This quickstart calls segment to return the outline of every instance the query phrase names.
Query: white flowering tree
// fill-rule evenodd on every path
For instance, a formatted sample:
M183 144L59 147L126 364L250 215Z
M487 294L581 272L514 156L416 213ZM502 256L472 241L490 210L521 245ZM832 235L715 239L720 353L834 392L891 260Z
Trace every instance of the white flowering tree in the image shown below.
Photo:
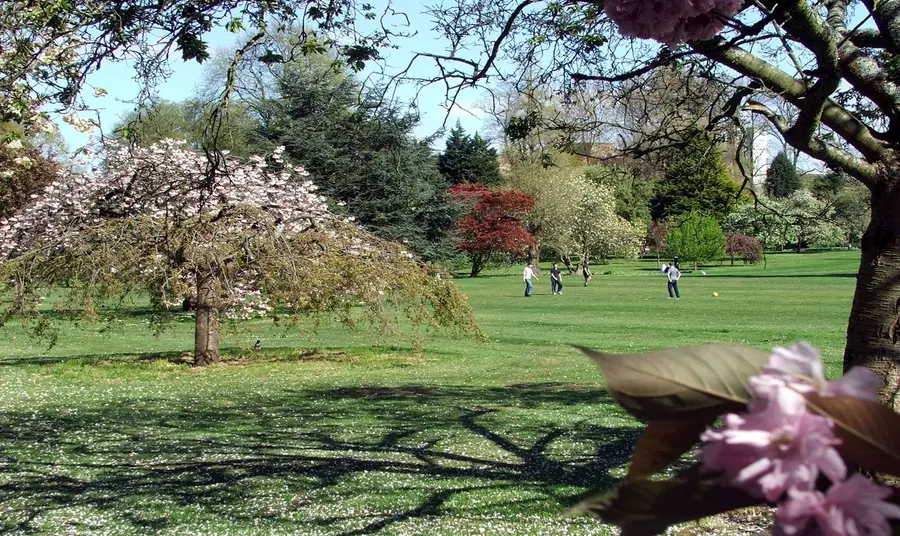
M595 183L587 179L582 174L573 176L565 188L573 191L570 195L574 203L573 210L564 223L568 256L577 256L583 259L594 257L601 263L605 263L613 257L634 258L638 257L645 233L642 226L633 224L616 214L615 196L613 190L607 186Z
M359 321L358 307L384 331L396 326L391 311L402 311L417 327L428 322L477 334L471 310L453 284L437 275L432 267L422 266L399 246L378 239L331 215L306 173L281 159L280 152L242 162L226 157L213 169L206 156L171 139L146 147L107 146L104 163L87 174L64 170L28 207L0 222L0 283L5 317L38 315L38 307L51 286L67 288L66 306L91 316L133 295L149 295L153 308L163 313L191 299L196 307L195 363L202 366L219 360L219 317L240 319L274 312L284 317L334 313L349 322Z
M778 248L793 244L799 251L804 243L817 246L845 246L847 233L834 222L836 218L834 204L816 199L809 191L799 190L782 199L760 198L757 203L746 203L739 205L726 217L725 226L729 231L754 236L762 241L768 248Z

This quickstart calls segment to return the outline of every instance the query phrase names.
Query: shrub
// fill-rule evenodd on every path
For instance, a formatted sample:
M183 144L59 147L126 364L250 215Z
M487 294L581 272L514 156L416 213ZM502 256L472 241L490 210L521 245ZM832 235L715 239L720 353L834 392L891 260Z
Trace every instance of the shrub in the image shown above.
M720 259L725 254L725 237L715 218L702 215L696 212L691 212L679 218L666 240L666 250L668 255L680 257L683 263L693 262L695 269L699 264Z
M733 264L735 258L738 258L745 262L755 263L760 261L763 256L763 247L761 242L757 238L742 234L732 234L727 237L726 246L726 253L731 259Z

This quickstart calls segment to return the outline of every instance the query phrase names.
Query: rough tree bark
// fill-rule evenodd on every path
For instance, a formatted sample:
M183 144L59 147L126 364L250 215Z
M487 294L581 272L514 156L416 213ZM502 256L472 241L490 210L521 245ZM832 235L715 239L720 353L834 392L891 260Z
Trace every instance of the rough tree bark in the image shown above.
M534 264L534 273L540 277L540 270L539 266L540 256L540 248L538 244L529 247L527 253L527 264Z
M211 276L197 274L197 286L195 328L194 366L205 366L220 362L218 321L213 303L213 284L214 280Z
M873 189L872 202L872 219L861 241L861 262L848 327L844 361L844 371L854 366L865 366L879 374L885 382L881 400L896 411L900 411L900 319L900 209L900 187L895 180L884 180L879 182L881 188Z

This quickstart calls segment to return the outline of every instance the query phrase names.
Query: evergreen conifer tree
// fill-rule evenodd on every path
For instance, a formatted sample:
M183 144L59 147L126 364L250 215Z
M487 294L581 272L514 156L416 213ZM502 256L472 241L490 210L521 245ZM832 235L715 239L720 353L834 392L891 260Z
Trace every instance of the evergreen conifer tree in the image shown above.
M448 136L444 153L439 156L438 167L440 171L451 185L480 183L489 186L495 186L499 184L501 179L497 152L477 133L472 136L467 135L458 121Z
M799 189L801 186L800 178L793 163L783 150L776 155L767 171L765 185L767 194L772 197L779 198L786 198Z
M657 183L655 195L651 202L651 214L654 220L676 217L692 212L696 212L713 217L720 221L724 218L735 199L738 188L737 183L729 176L720 152L714 141L704 132L697 132L688 138L681 147L673 149L667 156L666 175Z

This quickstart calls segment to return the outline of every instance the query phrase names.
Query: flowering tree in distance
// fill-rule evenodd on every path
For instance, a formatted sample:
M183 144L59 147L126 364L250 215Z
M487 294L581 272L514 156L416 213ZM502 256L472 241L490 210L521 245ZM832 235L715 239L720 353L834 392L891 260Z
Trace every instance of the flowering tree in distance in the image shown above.
M245 162L226 159L213 169L204 155L170 139L147 147L108 146L103 167L86 174L64 171L30 206L0 222L0 291L5 317L35 314L49 286L67 287L67 305L90 316L137 293L147 293L154 308L164 312L190 298L196 302L195 365L205 365L219 360L218 332L220 316L238 319L275 312L281 317L334 313L350 323L358 319L354 311L363 304L366 316L384 329L392 327L390 310L402 310L417 327L425 322L477 333L470 308L455 287L396 245L381 241L329 213L326 204L304 172L281 159L281 149L268 157L255 157Z
M587 180L582 174L572 178L567 188L572 188L574 209L571 217L566 220L563 234L570 248L563 256L570 257L572 251L584 261L593 255L600 263L606 263L613 257L633 258L637 257L643 237L643 230L615 213L616 205L615 195L610 187Z
M471 277L476 277L492 257L499 254L524 255L528 247L534 244L534 238L524 229L522 218L534 208L534 201L531 196L514 190L492 190L481 184L462 184L453 187L448 191L452 197L469 206L468 211L461 216L457 222L458 241L457 248L469 255L472 261Z

